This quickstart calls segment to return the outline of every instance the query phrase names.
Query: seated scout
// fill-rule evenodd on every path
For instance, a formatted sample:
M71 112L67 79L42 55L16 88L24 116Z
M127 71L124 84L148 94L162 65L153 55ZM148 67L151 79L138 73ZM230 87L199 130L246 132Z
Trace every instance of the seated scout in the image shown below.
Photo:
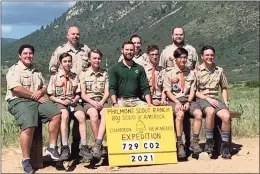
M80 99L80 88L78 85L79 81L77 75L70 71L72 64L72 56L67 53L62 53L59 57L59 61L60 67L57 74L51 76L48 87L47 92L53 102L57 103L58 107L61 112L61 129L60 127L62 144L61 151L61 155L59 160L67 160L70 156L70 149L68 144L69 128L69 119L70 113L73 113L79 122L79 129L80 135L81 141L80 139L81 145L79 155L86 159L92 159L92 156L88 149L87 145L86 124L86 119L84 111L81 105L78 104L78 100Z
M144 68L138 64L133 61L134 53L134 43L131 41L125 41L122 46L122 50L121 51L123 55L124 59L121 61L111 66L108 71L109 75L109 94L110 92L112 102L114 107L123 106L128 107L141 106L152 105L151 97L150 92L149 85ZM141 100L143 94L146 101Z
M200 66L197 67L196 75L197 79L197 90L196 95L198 104L206 116L206 140L205 151L212 154L214 144L213 137L213 132L215 116L216 114L222 120L221 131L222 142L221 147L221 154L223 158L227 159L231 159L231 155L229 149L230 125L230 114L228 108L228 92L227 87L228 85L226 76L223 69L214 63L215 49L211 46L208 45L203 47L201 51L201 55L203 62ZM219 87L221 88L221 92L223 101L218 99L218 95Z
M157 45L148 45L147 52L149 60L148 64L145 68L146 73L150 87L151 94L152 98L152 104L156 106L162 106L167 105L165 92L164 94L163 89L163 80L165 73L165 72L162 68L158 66L159 60L159 49Z
M17 124L21 127L20 139L20 143L22 151L23 158L22 162L22 166L25 173L32 173L35 171L32 167L30 157L30 153L34 131L34 128L38 126L38 120L40 119L43 124L49 122L48 130L49 132L49 145L46 150L47 153L50 154L52 159L58 160L60 156L56 148L57 136L58 138L60 123L60 112L56 106L44 96L46 93L47 87L44 81L42 74L32 64L34 56L34 47L30 45L26 44L21 46L18 51L19 55L19 62L10 67L6 76L7 83L7 87L6 100L8 104L8 111L15 117Z
M186 49L182 48L177 48L174 52L173 56L175 57L175 63L174 67L170 67L166 68L166 73L164 81L163 88L166 94L170 101L169 103L173 108L174 113L176 116L175 122L177 138L177 142L178 156L180 158L185 158L186 154L184 149L184 145L182 141L183 123L184 116L185 112L188 112L195 117L193 131L194 132L192 141L190 146L190 150L192 150L194 154L199 154L202 150L199 145L199 135L201 127L202 121L202 113L199 107L196 103L192 101L195 95L196 89L196 82L195 73L191 70L185 65L187 60L188 53ZM176 82L176 78L178 78L178 82Z
M102 52L98 49L94 49L89 52L88 58L89 56L90 66L86 71L84 71L80 74L81 94L81 98L86 102L84 106L85 111L89 115L90 119L91 127L95 139L95 143L92 148L91 152L95 158L100 159L103 153L105 153L102 144L103 139L105 132L105 121L104 108L108 107L107 100L109 96L108 87L108 79L107 72L100 68L101 61L102 57ZM99 114L102 117L99 123Z

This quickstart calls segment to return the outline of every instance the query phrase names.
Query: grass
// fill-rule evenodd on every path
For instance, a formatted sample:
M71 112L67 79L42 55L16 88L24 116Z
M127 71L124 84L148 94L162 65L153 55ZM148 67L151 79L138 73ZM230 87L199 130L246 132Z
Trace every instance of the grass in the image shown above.
M243 137L254 137L259 135L259 88L247 88L242 86L235 87L230 87L229 92L230 106L230 110L235 111L241 112L242 114L240 118L232 120L232 132L234 137L242 138ZM13 116L8 113L7 109L7 105L4 100L4 96L2 96L2 116L1 121L2 125L1 130L1 134L3 142L3 146L6 147L15 146L19 146L19 137L20 129L16 124ZM46 123L43 128L43 139L44 145L47 145L48 141L48 126ZM88 141L91 142L94 140L92 134L89 121L87 121L87 129Z

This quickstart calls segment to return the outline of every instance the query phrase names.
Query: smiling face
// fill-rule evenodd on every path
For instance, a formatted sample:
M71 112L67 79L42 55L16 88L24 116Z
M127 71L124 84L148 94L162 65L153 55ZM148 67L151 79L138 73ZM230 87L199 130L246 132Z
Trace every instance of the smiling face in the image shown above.
M20 55L19 53L19 58L22 63L27 67L30 67L31 66L34 55L32 50L29 48L24 48L21 53Z
M70 70L72 66L72 57L70 56L69 56L62 58L62 59L60 63L61 66L64 70L65 71L67 72L70 71Z
M80 37L80 33L78 28L76 27L70 27L67 34L67 38L69 42L73 45L77 45L79 43Z
M180 69L183 69L185 67L187 60L187 55L185 54L181 54L181 56L177 58L175 58L175 61L177 65Z
M201 56L201 57L203 61L203 63L205 63L207 65L212 65L214 62L214 58L215 54L213 50L211 49L208 49L204 50Z
M141 46L141 39L138 37L134 37L134 39L133 37L131 41L134 43L134 50L136 54L140 52Z
M100 68L101 60L101 58L99 54L97 53L91 52L90 57L90 61L91 67L95 68L96 69Z
M177 44L175 45L184 44L184 30L181 28L176 28L173 30L172 37L173 43Z
M134 55L134 45L132 44L125 44L122 50L121 51L123 55L125 60L128 61L132 60Z

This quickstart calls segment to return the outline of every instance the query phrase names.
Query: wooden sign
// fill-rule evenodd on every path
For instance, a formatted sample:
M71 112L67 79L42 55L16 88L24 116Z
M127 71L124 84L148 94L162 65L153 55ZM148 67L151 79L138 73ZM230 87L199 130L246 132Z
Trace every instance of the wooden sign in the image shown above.
M157 106L155 107L127 107L109 108L105 108L106 126L107 140L109 160L109 165L112 166L147 165L154 164L177 163L176 141L173 123L173 115L171 106Z

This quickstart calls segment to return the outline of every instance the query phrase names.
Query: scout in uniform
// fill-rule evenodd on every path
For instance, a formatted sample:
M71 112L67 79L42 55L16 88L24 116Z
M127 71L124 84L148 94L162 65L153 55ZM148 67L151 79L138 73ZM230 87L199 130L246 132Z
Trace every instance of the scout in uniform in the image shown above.
M150 87L151 94L152 98L152 104L156 106L162 106L167 105L165 92L164 94L163 89L163 80L165 73L165 72L162 68L158 66L159 56L159 49L157 45L148 45L147 52L147 53L149 57L149 62L145 69L147 77Z
M92 148L91 152L95 158L100 159L103 153L105 153L102 145L102 141L105 133L105 121L104 108L108 107L107 100L109 96L108 87L108 76L106 71L100 68L101 61L102 57L102 54L99 49L94 49L89 52L90 63L90 67L85 71L80 74L81 94L82 99L86 102L84 106L84 111L88 114L90 118L91 128L93 132L95 139L95 143ZM99 124L99 114L102 117Z
M159 64L159 66L164 67L162 68L172 67L174 66L174 62L175 60L173 56L174 51L178 48L182 47L186 49L188 52L188 56L186 66L187 67L192 70L197 66L199 65L198 56L196 52L196 50L193 46L184 43L184 31L183 27L174 27L172 31L172 36L173 44L165 47L161 54Z
M72 66L72 57L69 53L64 53L60 55L59 59L61 67L56 74L51 76L48 87L47 92L53 102L57 103L58 107L61 112L61 137L62 143L60 161L68 160L70 156L70 149L68 144L69 126L69 116L72 112L76 118L79 122L79 129L80 135L81 141L80 139L81 145L79 155L83 157L83 159L89 160L92 159L92 155L89 151L87 144L86 125L86 119L84 111L81 105L78 104L78 100L80 99L80 86L78 86L79 82L78 77L75 73L71 72L70 70Z
M122 53L125 58L121 61L111 66L108 71L109 75L109 91L113 105L114 107L123 106L128 107L141 106L152 105L152 101L151 98L149 85L144 68L138 64L133 61L134 53L134 43L131 41L125 41L122 46ZM146 102L141 99L143 94L145 98Z
M60 54L67 52L68 53L72 56L72 66L71 71L77 74L78 76L80 73L80 72L88 67L88 58L87 56L90 50L90 49L87 45L81 44L79 43L80 37L80 33L78 28L74 26L73 26L68 29L68 30L67 36L68 42L57 48L52 55L51 58L49 65L49 71L53 74L54 74L59 71L58 70L60 65L59 64L59 58Z
M8 110L14 117L17 123L21 127L20 142L23 158L22 162L22 166L25 173L32 173L35 171L32 167L30 157L30 153L34 131L34 128L38 126L38 120L40 119L43 124L49 122L49 145L46 150L47 154L51 155L51 159L58 160L60 156L56 148L56 143L59 132L60 122L60 112L56 106L44 96L46 93L47 87L41 74L32 64L33 59L34 55L34 47L30 45L23 45L18 49L19 57L19 62L10 67L6 76L7 83L7 87L6 100L8 104Z
M231 155L229 149L230 125L230 114L228 108L229 103L228 102L228 94L227 85L228 87L227 79L224 72L223 68L218 66L214 63L215 49L211 46L208 45L203 47L201 51L201 55L203 62L196 70L197 84L197 90L196 95L198 104L206 116L206 140L205 151L212 154L214 144L213 137L213 132L215 116L216 114L222 120L221 131L222 142L221 146L221 150L220 152L223 158L227 159L231 159ZM218 99L218 95L219 87L221 88L221 92L223 101Z
M137 35L134 35L130 37L130 39L134 44L134 54L133 61L138 64L143 66L143 67L147 66L148 62L148 57L147 53L143 53L141 49L142 42L141 41L141 37ZM123 54L122 54L119 59L118 62L122 61L124 58Z
M178 156L180 158L185 158L186 154L184 149L184 145L182 141L183 123L185 112L188 112L195 117L193 129L193 138L191 142L190 149L194 154L198 154L202 152L202 150L199 145L199 135L201 127L202 121L202 113L198 105L193 100L196 90L196 79L194 71L191 70L185 65L187 60L188 51L183 48L177 48L174 52L173 56L175 57L175 61L176 63L174 67L169 67L166 69L166 73L163 86L163 90L167 93L166 94L170 101L169 104L173 107L173 111L176 115L175 122L177 138L177 142ZM176 82L176 78L178 79Z

